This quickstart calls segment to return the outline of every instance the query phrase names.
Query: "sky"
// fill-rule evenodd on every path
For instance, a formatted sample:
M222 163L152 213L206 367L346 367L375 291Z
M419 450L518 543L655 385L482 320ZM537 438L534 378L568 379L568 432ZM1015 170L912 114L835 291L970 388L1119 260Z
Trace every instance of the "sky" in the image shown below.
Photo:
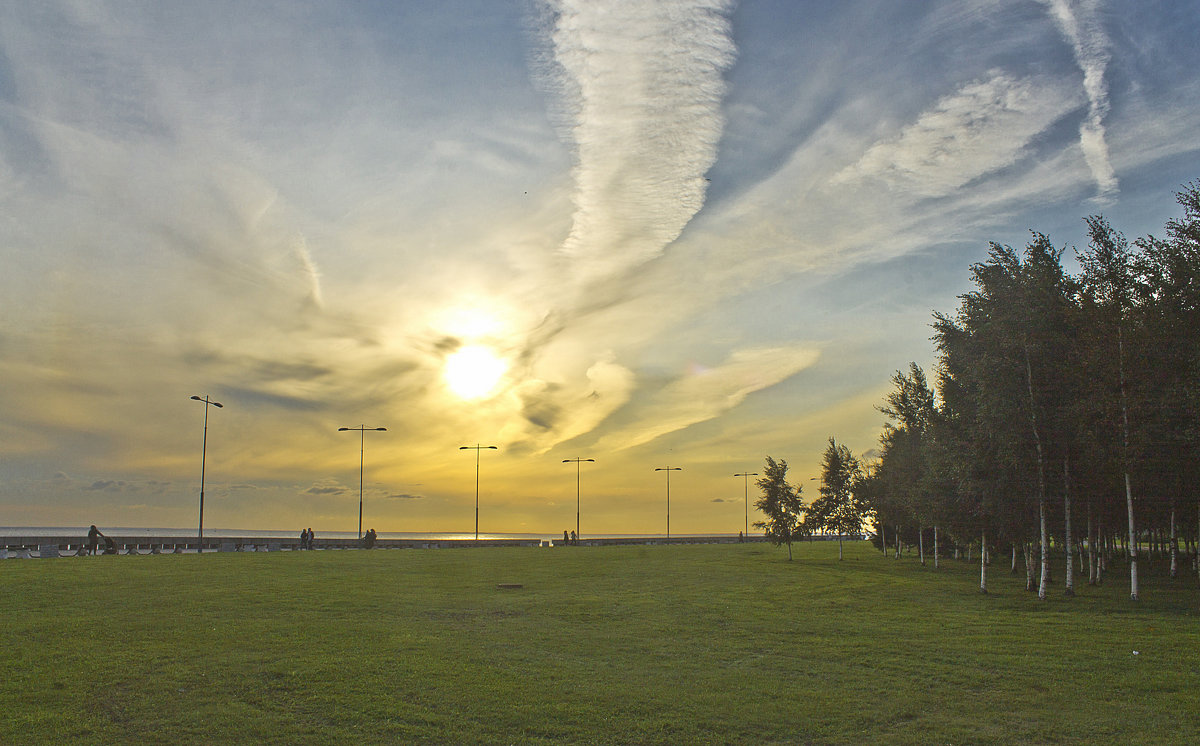
M840 0L585 0L78 2L2 0L0 21L0 526L196 526L203 450L206 528L357 530L361 472L365 530L472 532L478 444L478 475L480 532L558 533L579 523L581 534L664 533L669 505L671 533L733 533L746 527L746 479L769 456L789 462L791 479L812 500L822 452L831 436L861 456L877 446L891 375L911 362L932 366L931 312L952 312L990 241L1024 247L1033 228L1064 248L1086 244L1084 216L1101 213L1129 237L1157 233L1177 212L1173 193L1200 174L1200 0Z

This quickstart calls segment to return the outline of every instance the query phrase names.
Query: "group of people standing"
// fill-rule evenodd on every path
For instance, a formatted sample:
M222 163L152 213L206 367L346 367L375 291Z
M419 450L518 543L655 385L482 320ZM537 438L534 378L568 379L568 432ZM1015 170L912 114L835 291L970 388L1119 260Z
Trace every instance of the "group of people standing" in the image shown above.
M305 528L300 535L300 549L307 550L313 550L314 533L311 528Z

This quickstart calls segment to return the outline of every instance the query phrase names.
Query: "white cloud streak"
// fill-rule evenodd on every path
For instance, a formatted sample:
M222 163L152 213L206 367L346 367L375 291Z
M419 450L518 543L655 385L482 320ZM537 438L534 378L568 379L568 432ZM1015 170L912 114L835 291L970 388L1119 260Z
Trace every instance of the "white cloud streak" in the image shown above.
M648 404L640 409L637 422L605 435L596 445L596 449L616 451L638 446L666 434L718 416L737 406L750 394L776 384L815 363L819 357L819 351L811 348L794 346L788 347L746 349L733 352L726 361L717 367L697 370L672 382L658 392Z
M704 175L714 161L723 123L720 107L726 85L721 75L734 61L735 49L729 34L729 0L677 0L649 3L638 0L556 0L550 4L550 24L543 31L550 39L552 58L538 71L556 94L561 128L576 153L573 226L559 251L571 261L571 274L581 282L608 277L656 257L678 235L703 205L706 188Z
M1056 85L1032 79L1016 79L1004 73L995 73L989 79L972 83L943 98L894 138L871 146L857 162L834 177L835 184L866 178L880 179L894 186L928 197L946 196L975 179L1015 163L1033 138L1071 109L1075 102Z
M1104 118L1109 110L1108 90L1104 77L1110 57L1108 38L1099 21L1100 0L1042 0L1046 5L1058 28L1072 47L1076 61L1084 74L1084 87L1089 103L1088 115L1080 127L1080 145L1100 193L1099 198L1112 197L1118 190L1118 182L1111 164L1105 136Z

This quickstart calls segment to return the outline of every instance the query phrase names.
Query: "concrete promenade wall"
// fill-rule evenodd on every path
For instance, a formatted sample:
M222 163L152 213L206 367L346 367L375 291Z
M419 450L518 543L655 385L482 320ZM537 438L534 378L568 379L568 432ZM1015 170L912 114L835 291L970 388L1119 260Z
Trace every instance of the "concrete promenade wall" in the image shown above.
M489 547L589 546L716 544L740 543L738 536L718 536L644 537L620 537L581 539L575 544L565 544L562 540L520 539L376 539L375 549L415 548L419 549ZM87 536L41 536L0 536L0 554L7 556L69 556L87 549ZM197 551L200 545L196 538L110 535L116 549L121 554L139 553L150 554ZM272 537L231 537L205 538L202 549L206 552L299 550L299 538L283 539ZM314 549L323 550L363 548L361 540L350 538L319 538L314 539ZM766 540L761 536L745 537L744 542L761 542ZM102 539L97 552L103 552L104 544Z

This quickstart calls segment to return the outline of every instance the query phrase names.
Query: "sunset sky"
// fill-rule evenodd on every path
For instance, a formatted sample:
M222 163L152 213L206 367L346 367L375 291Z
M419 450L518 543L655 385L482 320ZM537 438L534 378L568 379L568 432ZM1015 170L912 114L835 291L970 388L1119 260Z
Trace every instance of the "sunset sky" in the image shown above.
M831 435L858 454L876 447L890 375L910 362L931 364L930 312L953 310L989 240L1023 247L1034 228L1062 247L1085 244L1083 216L1100 212L1129 236L1163 232L1178 187L1200 176L1200 2L1191 0L951 0L947 2L747 0L617 0L385 2L75 2L3 0L0 20L0 526L196 526L204 407L188 397L211 395L205 498L205 528L356 530L360 435L338 427L388 427L365 435L365 525L381 532L473 530L476 453L460 445L497 445L480 455L481 532L560 532L575 525L575 456L596 460L582 465L582 534L664 532L666 466L671 466L671 533L737 532L745 523L741 471L760 471L765 455L786 460L811 501L822 450Z

